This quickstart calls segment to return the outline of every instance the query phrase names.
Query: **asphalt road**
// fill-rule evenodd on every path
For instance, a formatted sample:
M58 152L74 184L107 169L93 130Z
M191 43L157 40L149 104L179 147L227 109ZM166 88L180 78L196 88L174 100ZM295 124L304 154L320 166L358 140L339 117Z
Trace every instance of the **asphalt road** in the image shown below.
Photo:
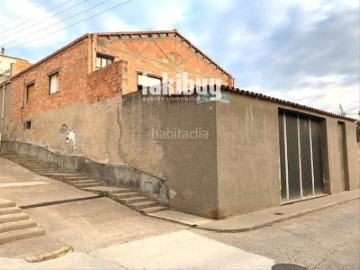
M339 270L347 269L356 270L360 269L360 205L358 200L351 202L284 222L262 229L250 232L236 233L219 233L194 229L192 231L207 237L242 249L249 252L275 259L277 263L292 263L305 266L309 269L334 269Z

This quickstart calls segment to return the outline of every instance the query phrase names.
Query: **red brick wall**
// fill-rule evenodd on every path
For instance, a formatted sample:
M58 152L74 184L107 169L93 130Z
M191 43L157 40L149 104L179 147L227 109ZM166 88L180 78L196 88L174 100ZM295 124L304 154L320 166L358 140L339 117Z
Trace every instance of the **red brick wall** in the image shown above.
M11 85L12 89L10 119L16 119L22 117L30 117L37 114L77 103L94 102L115 97L120 94L126 94L137 91L137 72L146 72L150 74L161 76L163 72L167 72L170 77L175 78L177 73L188 72L189 78L220 78L223 85L232 85L232 77L221 70L174 33L170 33L169 36L128 38L113 36L108 37L100 36L89 36L82 39L32 68L28 71L12 79ZM95 68L96 52L115 56L115 63L99 70L92 72ZM48 74L59 68L59 91L49 96L49 81ZM35 80L35 101L25 104L25 84Z
M127 69L126 68L127 62L120 60L109 66L102 68L87 75L87 101L92 102L111 98L121 93L122 79L123 72L123 68Z
M50 58L26 72L12 79L11 86L11 105L10 116L12 120L23 116L30 116L75 103L86 101L87 78L89 57L88 52L88 47L89 41L86 37L74 45L70 47ZM48 74L59 68L59 90L56 94L49 95L49 81ZM35 101L27 104L22 108L25 95L25 84L35 80L35 86L36 90L35 97Z
M222 84L227 85L232 85L232 77L222 71L213 64L203 57L201 53L197 52L179 37L172 32L171 36L131 38L122 36L121 38L114 36L107 37L99 36L95 48L96 52L108 55L114 56L115 60L122 59L128 61L128 84L127 88L123 90L123 94L125 94L137 91L137 72L146 72L153 75L162 76L162 72L166 72L174 79L177 73L188 72L189 78L218 78L222 80Z

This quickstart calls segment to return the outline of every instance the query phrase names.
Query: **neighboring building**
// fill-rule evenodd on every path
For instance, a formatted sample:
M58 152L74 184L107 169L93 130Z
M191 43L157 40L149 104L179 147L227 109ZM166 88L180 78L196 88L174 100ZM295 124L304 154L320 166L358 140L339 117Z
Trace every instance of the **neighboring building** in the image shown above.
M15 57L10 56L3 54L5 53L4 48L1 49L0 58L0 84L7 80L9 78L30 65L30 63L26 60Z
M10 90L8 89L9 85L8 79L21 71L31 65L27 60L22 59L15 57L9 56L4 54L5 52L4 48L1 48L0 59L0 145L1 147L1 142L3 131L5 125L5 121L9 120L4 118L9 116L9 102L4 102L10 100Z
M326 193L331 194L359 187L357 154L356 149L355 122L351 119L300 105L233 88L234 78L210 59L176 31L107 33L88 34L78 39L11 78L10 112L5 127L5 149L36 156L64 168L81 170L94 177L102 178L109 184L124 184L140 190L178 210L207 217L220 218L277 206L281 203ZM190 79L219 78L222 82L222 99L216 101L209 99L195 100L195 94L187 101L181 101L179 96L163 100L146 99L139 90L144 85L157 85L163 80L163 71L174 79L178 73L187 72ZM150 78L144 77L144 73L151 74Z

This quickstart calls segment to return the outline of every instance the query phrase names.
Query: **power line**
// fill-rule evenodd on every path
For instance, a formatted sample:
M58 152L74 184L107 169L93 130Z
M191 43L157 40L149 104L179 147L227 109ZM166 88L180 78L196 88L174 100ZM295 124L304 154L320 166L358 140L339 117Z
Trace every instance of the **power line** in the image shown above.
M128 0L124 2L123 2L112 7L101 12L95 14L84 19L74 23L65 27L47 34L38 38L36 38L21 44L8 48L6 49L8 50L16 48L27 44L39 39L49 36L58 32L69 28L80 23L88 20L100 15L104 13L112 10L118 7L129 3L135 0Z
M2 74L1 72L0 76L1 77L8 73L10 76L10 69L5 70Z
M25 13L22 13L16 17L7 22L7 24L10 24L20 18L24 17L25 14L27 14L27 12L23 12ZM35 8L42 6L42 5L44 2L48 2L48 0L43 0L45 1L42 1L35 6Z
M57 22L53 24L45 26L46 27L41 28L31 32L24 37L27 37L32 35L35 33L42 32L40 31L46 30L53 26L57 25L68 20L78 16L79 15L85 12L87 12L112 0L108 0L101 2L85 10L79 12L71 16L66 18L60 22ZM13 42L18 40L18 38L16 38L7 42L0 46L3 47L9 44L13 43Z
M34 19L37 16L32 16L32 17L16 26L8 28L1 32L0 33L1 34L5 33L11 30L11 31L28 22ZM72 0L68 0L52 8L51 9L46 11L47 12L49 12L56 9L57 8L71 1L74 1ZM35 6L37 7L40 5Z
M29 25L24 28L21 28L21 29L9 34L4 37L1 38L4 39L5 39L10 36L23 31L29 28L43 23L41 22L36 22L36 23ZM66 9L54 14L47 19L49 19L54 17L65 12L74 8L87 1L89 0L84 0Z

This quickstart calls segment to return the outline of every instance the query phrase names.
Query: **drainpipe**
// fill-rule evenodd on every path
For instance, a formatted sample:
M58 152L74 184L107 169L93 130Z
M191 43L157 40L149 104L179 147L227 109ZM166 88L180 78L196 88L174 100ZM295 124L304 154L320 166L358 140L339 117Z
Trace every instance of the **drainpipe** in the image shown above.
M91 34L90 36L91 44L91 72L95 71L95 44L94 40L95 35Z
M4 113L5 109L4 111L5 97L5 92L6 88L4 83L3 88L2 103L2 112L1 117L2 115L1 119L4 119Z
M4 83L3 87L2 104L1 121L2 122L0 134L0 151L1 153L2 143L2 136L4 125L5 124L4 121L4 113L5 109L4 111L5 97L5 90L6 88Z

